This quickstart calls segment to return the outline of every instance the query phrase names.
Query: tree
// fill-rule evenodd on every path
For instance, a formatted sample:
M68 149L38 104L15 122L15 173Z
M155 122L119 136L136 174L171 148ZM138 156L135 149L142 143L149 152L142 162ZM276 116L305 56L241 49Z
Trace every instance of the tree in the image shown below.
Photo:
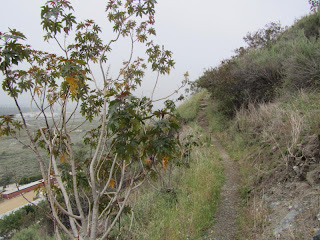
M272 22L268 24L264 28L252 33L247 33L247 35L243 38L244 40L248 45L248 49L245 49L247 50L256 49L266 47L270 47L271 45L285 29L285 28L282 27L280 23ZM237 49L236 52L239 56L243 55L243 51L245 50L242 46L241 48Z
M153 102L167 98L155 100L153 97L160 75L168 74L174 65L171 52L154 43L152 39L157 33L153 27L156 0L116 0L108 0L106 11L109 22L113 24L113 38L106 42L101 37L101 28L92 20L77 22L70 2L63 0L53 0L47 2L41 9L41 23L45 32L44 41L54 42L61 48L62 55L35 50L29 45L23 43L26 39L23 33L13 29L0 34L0 68L4 76L2 83L3 90L15 101L21 120L15 119L13 115L0 116L0 126L1 134L15 136L18 130L24 129L29 137L30 143L22 143L33 151L38 159L40 168L45 184L45 190L51 209L51 217L54 221L56 238L60 240L62 233L73 239L106 239L122 213L127 209L127 202L130 194L144 182L152 172L152 166L161 165L165 169L168 162L181 156L178 137L179 123L175 114L175 104L167 99L163 108L159 110L153 110ZM89 146L91 150L88 158L84 160L75 156L74 142L70 135L80 126L73 126L72 120L79 109L85 121L99 120L99 126L87 132L83 139L84 143ZM109 77L106 67L113 45L121 38L127 39L131 46L129 58L123 64L116 78ZM132 93L141 83L148 65L158 74L151 97L137 97ZM31 111L38 110L33 121L37 126L36 130L30 127L17 99L24 92L31 96ZM145 46L147 61L140 57L134 58L134 47L137 43ZM59 39L60 34L65 39L75 36L72 43L66 46ZM95 63L100 69L100 77L91 69ZM39 150L44 149L47 153L48 165ZM186 73L182 86L189 81ZM56 184L52 184L51 178L56 179Z

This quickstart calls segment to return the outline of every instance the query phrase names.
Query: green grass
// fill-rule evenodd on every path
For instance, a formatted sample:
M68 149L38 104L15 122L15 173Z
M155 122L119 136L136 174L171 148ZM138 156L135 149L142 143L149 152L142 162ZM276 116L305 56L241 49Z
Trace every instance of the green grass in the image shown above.
M226 129L227 129L229 120L223 113L218 111L218 107L216 103L214 102L206 108L206 114L208 117L210 130L213 132L220 132Z
M173 188L169 190L157 191L150 187L145 187L143 191L136 195L138 199L134 208L134 221L131 231L123 229L123 239L168 239L172 240L179 239L201 239L207 228L212 226L214 214L219 201L221 188L224 181L223 168L218 154L208 141L208 136L200 130L196 124L193 124L192 133L201 139L202 145L193 149L189 168L184 167L176 168L173 174ZM129 216L123 220L123 228L127 228L130 224Z
M191 121L195 119L197 117L199 109L199 104L201 100L207 93L206 89L201 91L196 93L191 96L185 101L182 104L178 106L177 111L180 115L181 117L187 121Z

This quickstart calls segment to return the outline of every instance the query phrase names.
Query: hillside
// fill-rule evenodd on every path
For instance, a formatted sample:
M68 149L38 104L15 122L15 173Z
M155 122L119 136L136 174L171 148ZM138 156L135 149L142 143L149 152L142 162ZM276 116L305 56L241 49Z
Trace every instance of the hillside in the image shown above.
M236 56L222 62L220 66L207 70L197 81L198 87L207 89L212 98L208 103L208 115L211 122L211 129L228 151L231 157L240 168L241 182L240 192L242 201L239 220L239 239L319 239L320 233L319 193L320 187L320 121L319 117L320 107L320 93L319 89L320 71L320 42L319 38L320 22L320 17L318 13L314 13L303 18L287 29L277 24L269 24L266 28L246 36L248 47L238 49Z

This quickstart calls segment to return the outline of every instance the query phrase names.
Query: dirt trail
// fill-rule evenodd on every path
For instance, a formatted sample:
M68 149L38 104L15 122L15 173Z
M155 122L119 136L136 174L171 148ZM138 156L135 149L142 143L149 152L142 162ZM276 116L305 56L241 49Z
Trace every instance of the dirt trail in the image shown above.
M238 190L239 184L239 174L237 164L233 161L232 161L227 153L216 138L211 134L211 141L215 148L219 151L220 155L223 160L225 177L226 180L221 193L221 201L218 207L215 215L215 219L214 226L208 230L208 234L203 240L234 240L238 239L237 219L238 215L237 211L240 200L240 195ZM198 117L198 121L201 126L208 131L208 121L204 109L206 100L200 103L200 109Z

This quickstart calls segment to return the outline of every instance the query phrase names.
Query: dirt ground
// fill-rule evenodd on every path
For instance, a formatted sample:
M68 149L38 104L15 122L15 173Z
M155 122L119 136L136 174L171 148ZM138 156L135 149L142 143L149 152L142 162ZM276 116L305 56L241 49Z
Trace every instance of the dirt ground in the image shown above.
M25 204L29 203L28 202L27 200L22 197L24 196L19 195L19 196L9 199L7 199L2 202L0 202L0 214L3 214L14 209L24 205ZM29 201L33 201L33 200L36 196L36 192L32 191L31 191L27 193L24 193L24 195Z

